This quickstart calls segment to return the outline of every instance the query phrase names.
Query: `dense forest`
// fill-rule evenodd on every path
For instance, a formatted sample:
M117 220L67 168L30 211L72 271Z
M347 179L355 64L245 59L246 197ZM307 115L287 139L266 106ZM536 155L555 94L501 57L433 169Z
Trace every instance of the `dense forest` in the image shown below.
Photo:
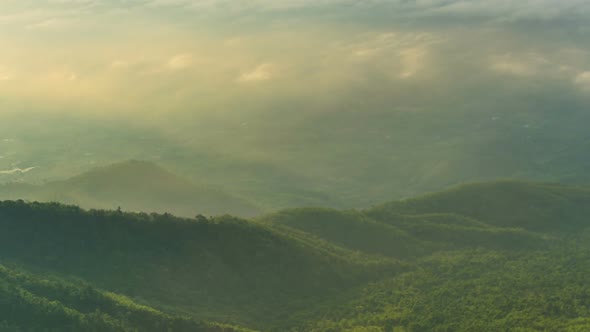
M167 214L93 210L55 203L8 201L0 202L0 278L2 297L0 316L2 331L64 330L113 331L236 331L240 328L265 331L585 331L590 330L590 293L584 280L590 272L589 241L590 189L552 184L505 181L462 186L416 198L392 202L361 210L337 210L325 208L290 209L250 219L229 216L182 218Z

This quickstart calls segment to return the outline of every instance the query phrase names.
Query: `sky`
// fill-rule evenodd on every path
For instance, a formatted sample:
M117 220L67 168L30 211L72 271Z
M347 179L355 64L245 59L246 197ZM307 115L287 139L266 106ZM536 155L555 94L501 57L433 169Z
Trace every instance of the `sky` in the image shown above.
M582 0L190 0L0 0L0 181L26 181L35 183L67 178L95 167L129 159L152 160L193 179L239 190L255 187L265 192L288 191L297 186L373 202L441 188L452 183L502 177L576 181L587 163L588 129L590 98L590 1Z
M0 111L73 112L78 114L127 115L158 121L171 118L185 119L214 114L228 116L262 110L271 112L292 111L295 103L301 112L334 112L354 104L371 103L375 108L418 109L431 110L477 103L490 105L499 99L516 103L524 96L560 96L578 100L590 98L590 2L584 0L474 1L444 0L38 0L3 0L0 6Z

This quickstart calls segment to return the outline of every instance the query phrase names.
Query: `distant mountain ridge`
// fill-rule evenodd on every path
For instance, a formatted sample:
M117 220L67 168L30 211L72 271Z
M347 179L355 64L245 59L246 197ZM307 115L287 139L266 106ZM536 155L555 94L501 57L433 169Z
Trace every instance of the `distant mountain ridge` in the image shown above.
M208 215L229 214L244 216L252 216L260 213L258 207L244 199L226 193L219 189L204 185L198 185L178 176L151 162L132 160L94 169L66 180L50 182L43 185L36 186L13 183L0 186L0 199L23 199L33 201L52 201L78 205L85 208L115 209L120 208L127 211L166 212L188 217L198 214Z
M470 218L498 227L516 227L538 232L557 232L578 231L588 226L590 211L590 187L580 187L570 186L553 183L542 183L515 181L503 181L476 183L457 186L447 190L409 199L379 205L365 211L370 215L376 218L386 218L401 214L455 213Z
M403 259L428 255L438 251L479 247L493 249L508 248L512 250L540 248L548 245L546 234L559 234L578 231L590 225L590 190L554 184L532 183L513 181L494 182L469 184L452 188L448 190L401 201L395 201L360 211L344 211L322 208L305 208L284 210L257 218L261 222L276 226L294 228L326 239L346 248Z

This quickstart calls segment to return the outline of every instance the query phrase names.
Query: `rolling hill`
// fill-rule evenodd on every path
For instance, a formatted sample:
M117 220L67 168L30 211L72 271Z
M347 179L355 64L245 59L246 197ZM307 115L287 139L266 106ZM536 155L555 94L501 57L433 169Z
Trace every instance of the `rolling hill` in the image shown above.
M376 275L393 273L405 269L406 265L393 260L354 253L324 241L307 238L301 241L296 234L276 231L263 225L228 216L215 218L183 219L169 215L124 213L116 211L85 211L75 206L7 201L0 203L0 258L64 275L74 276L108 290L186 312L194 313L197 318L257 327L264 326L287 318L290 314L344 288L359 284Z
M583 331L590 326L590 299L586 285L590 225L587 189L552 184L507 181L467 185L412 199L387 203L370 209L341 211L327 208L288 209L249 220L229 216L180 218L167 214L127 213L120 211L86 210L56 203L27 203L23 201L0 202L0 259L34 272L11 272L12 267L5 268L6 274L25 275L11 279L1 278L10 302L22 303L22 294L32 294L21 313L29 311L42 322L49 301L64 324L98 323L86 304L73 301L69 294L80 285L91 285L93 297L114 299L149 307L159 324L215 322L265 331L395 331L550 330ZM99 307L104 318L117 326L140 329L130 317ZM51 276L49 285L60 284L59 291L49 293L39 286L24 287L22 279L45 279L30 275ZM18 326L24 322L4 319L6 326ZM41 303L43 310L27 303ZM183 330L172 326L171 331Z
M56 181L37 186L15 183L6 184L0 187L0 197L6 199L22 199L47 202L52 201L78 205L87 208L115 209L120 208L127 211L166 212L182 216L192 217L198 214L207 215L230 214L242 216L251 216L261 213L259 209L252 203L209 186L203 185L197 185L162 168L153 163L142 161L128 161L92 170L64 181Z
M261 222L276 226L285 226L303 231L328 240L350 249L402 259L414 258L432 254L442 250L453 250L470 248L507 249L513 250L541 248L547 245L556 230L574 230L585 227L588 221L583 215L590 215L590 196L587 189L512 181L475 184L462 186L434 194L407 200L391 202L370 209L342 211L323 208L305 208L284 210L258 218ZM556 220L566 220L567 222L551 223Z
M388 203L370 209L365 212L378 220L387 220L400 214L453 213L478 220L487 224L502 227L516 227L539 232L567 232L576 231L587 227L590 213L590 188L567 186L556 184L532 183L513 181L500 181L459 186L448 190L416 198Z

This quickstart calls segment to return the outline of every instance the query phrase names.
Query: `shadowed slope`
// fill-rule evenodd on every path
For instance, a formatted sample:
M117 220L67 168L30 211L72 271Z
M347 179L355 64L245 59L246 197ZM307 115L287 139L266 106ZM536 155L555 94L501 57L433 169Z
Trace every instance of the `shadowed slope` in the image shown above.
M397 215L441 213L452 213L475 219L491 225L502 227L520 227L534 232L565 231L574 231L590 225L590 190L586 188L579 188L553 184L541 184L512 181L502 181L459 186L449 190L416 198L384 204L366 211L366 213L377 219L385 220Z
M332 242L347 248L373 254L379 254L402 259L410 259L431 254L443 250L451 250L482 247L483 248L517 250L539 248L546 245L547 239L542 235L516 228L498 227L465 217L453 214L405 215L390 214L382 215L352 211L343 212L329 209L310 208L284 210L258 219L273 226L282 225L297 229Z
M198 322L189 318L168 315L147 306L138 304L123 296L99 290L87 284L80 284L66 281L56 277L38 276L15 269L0 265L0 329L4 331L125 331L139 331L234 332L242 330L229 327L224 327L208 323Z
M0 202L0 258L13 260L55 272L78 277L96 284L100 287L131 296L138 296L150 301L194 313L200 318L251 326L283 319L281 315L316 302L341 288L357 284L382 273L393 273L400 270L400 264L384 259L368 259L332 245L311 239L299 240L296 236L229 216L205 220L182 219L167 215L130 214L113 211L84 211L71 205L7 202Z
M355 211L348 211L344 212L332 209L314 208L285 210L262 217L259 220L272 225L285 225L317 236L348 248L374 254L380 254L400 258L406 258L425 254L433 248L427 244L421 243L411 237L404 231L390 225L379 223Z

